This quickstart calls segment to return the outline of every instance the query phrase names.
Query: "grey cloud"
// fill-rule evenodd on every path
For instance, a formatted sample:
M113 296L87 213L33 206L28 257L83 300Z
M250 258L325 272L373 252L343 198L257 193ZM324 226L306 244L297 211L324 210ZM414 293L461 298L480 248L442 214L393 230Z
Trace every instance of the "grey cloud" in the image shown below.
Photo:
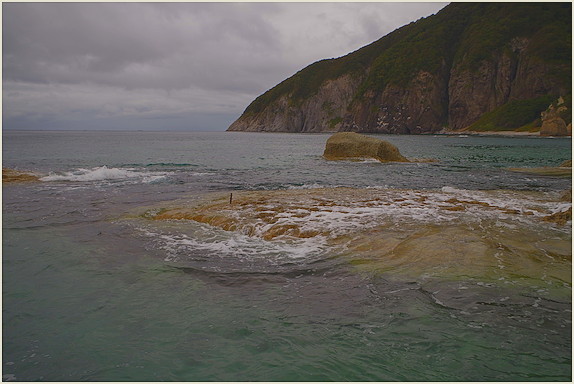
M3 74L4 122L58 119L60 115L87 119L153 118L175 116L208 116L238 114L258 95L314 61L346 54L381 37L402 25L439 10L444 3L20 3L3 3Z
M25 59L24 63L30 64L29 69L49 69L49 66L66 65L72 70L88 69L95 71L108 71L116 69L129 62L148 60L166 53L167 47L159 42L149 40L154 36L151 32L154 26L148 22L145 12L138 12L138 17L134 18L130 4L115 5L111 4L45 3L7 3L4 8L4 53L15 58ZM93 58L86 67L77 64L86 64L83 59L89 57ZM22 63L14 61L14 69ZM15 75L26 75L15 70ZM57 71L51 76L59 75Z
M251 62L264 59L259 52L273 53L279 46L273 38L278 34L263 18L260 13L253 12L240 19L236 16L242 4L185 4L181 7L170 6L158 13L159 4L131 3L116 4L38 3L31 4L9 3L5 5L4 46L4 79L37 82L57 82L72 83L89 81L130 87L179 88L193 84L202 86L213 73L216 80L221 78L221 65L241 70Z

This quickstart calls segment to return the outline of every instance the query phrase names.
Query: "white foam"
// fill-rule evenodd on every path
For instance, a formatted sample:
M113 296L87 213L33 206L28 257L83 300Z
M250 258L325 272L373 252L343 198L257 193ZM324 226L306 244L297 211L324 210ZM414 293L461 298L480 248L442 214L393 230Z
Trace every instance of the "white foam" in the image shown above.
M354 162L359 163L377 163L377 164L381 163L381 161L374 158L361 158Z
M263 258L267 262L275 260L280 261L287 259L304 259L322 254L325 249L324 238L318 237L311 239L299 239L295 241L285 241L277 240L270 242L257 237L253 237L237 232L230 232L214 228L204 224L195 224L197 232L189 236L185 234L170 234L162 233L146 228L138 228L145 236L153 239L157 247L166 252L165 261L176 262L184 261L191 254L196 254L198 250L205 251L209 254L232 258L238 260L251 260Z
M289 186L287 189L295 190L300 189L315 189L322 188L326 187L324 185L316 184L302 184L304 185L296 186Z
M141 179L142 182L147 183L151 183L159 180L165 177L168 173L160 172L140 172L132 168L127 169L117 168L109 168L104 165L104 166L92 168L91 169L81 168L69 172L57 173L52 172L47 176L40 178L43 181L68 181L85 182L111 180Z
M442 187L441 191L445 193L451 193L455 194L458 193L462 193L467 192L467 190L459 189L453 187L447 186L443 186L445 187Z
M551 211L552 214L563 212L571 208L572 204L568 202L560 202L562 203L557 203L552 206L549 207Z
M440 191L410 191L388 190L377 196L380 199L362 202L352 198L348 200L343 196L333 196L331 202L336 203L317 210L312 202L298 201L304 205L296 204L291 210L286 203L281 202L281 210L274 216L278 220L271 224L260 223L255 230L260 236L273 225L294 224L304 231L318 231L336 236L370 228L383 224L398 224L403 225L423 223L435 224L460 222L465 223L479 223L483 220L493 220L510 226L517 222L539 226L539 219L551 213L561 212L571 207L571 203L548 201L543 195L506 191L472 191L445 187ZM273 206L268 206L269 213L273 213ZM306 204L310 209L304 209Z
M379 228L395 228L399 231L420 228L421 224L440 225L477 225L477 228L490 227L512 228L524 225L531 228L552 229L539 219L553 212L563 211L572 204L548 200L545 194L510 191L474 191L453 189L446 187L439 191L388 190L359 195L345 191L322 189L315 194L291 192L282 192L281 198L269 200L262 204L244 205L239 209L223 208L222 215L228 215L236 220L238 231L227 231L198 222L185 222L186 235L160 234L154 226L148 233L173 260L186 257L198 249L213 254L253 260L261 257L292 258L320 257L331 247L344 247L344 239ZM289 229L282 233L273 231L281 226L293 226L296 234L308 233L309 237L291 235ZM268 220L266 214L273 215L273 221ZM277 234L270 239L269 233ZM572 229L565 228L559 230L568 231Z

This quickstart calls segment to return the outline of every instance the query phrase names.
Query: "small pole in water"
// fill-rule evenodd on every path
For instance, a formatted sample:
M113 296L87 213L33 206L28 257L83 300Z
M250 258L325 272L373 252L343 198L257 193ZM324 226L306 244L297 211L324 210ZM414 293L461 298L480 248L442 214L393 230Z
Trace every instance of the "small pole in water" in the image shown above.
M231 192L230 195L229 203L232 204L232 199L233 195Z

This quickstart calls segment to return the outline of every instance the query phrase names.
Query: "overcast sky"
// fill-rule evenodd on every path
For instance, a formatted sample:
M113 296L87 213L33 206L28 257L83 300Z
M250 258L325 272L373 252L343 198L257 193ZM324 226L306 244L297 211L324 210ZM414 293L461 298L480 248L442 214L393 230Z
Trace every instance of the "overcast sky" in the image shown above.
M224 130L239 116L253 99L316 60L342 56L374 41L403 25L440 11L447 3L214 3L7 3L2 3L3 62L3 129L71 129Z

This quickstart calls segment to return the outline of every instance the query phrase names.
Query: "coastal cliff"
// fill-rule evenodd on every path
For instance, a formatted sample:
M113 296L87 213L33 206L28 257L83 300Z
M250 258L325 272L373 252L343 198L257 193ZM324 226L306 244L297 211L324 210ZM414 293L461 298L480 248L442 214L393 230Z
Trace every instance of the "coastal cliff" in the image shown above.
M560 95L567 100L567 110L571 111L571 3L452 3L436 14L404 26L377 41L341 58L323 60L310 65L255 99L228 131L319 132L347 131L381 133L416 134L469 129L487 114L502 110L506 114L502 124L493 119L481 130L512 130L540 124L540 116ZM571 122L571 112L564 119L567 125Z

